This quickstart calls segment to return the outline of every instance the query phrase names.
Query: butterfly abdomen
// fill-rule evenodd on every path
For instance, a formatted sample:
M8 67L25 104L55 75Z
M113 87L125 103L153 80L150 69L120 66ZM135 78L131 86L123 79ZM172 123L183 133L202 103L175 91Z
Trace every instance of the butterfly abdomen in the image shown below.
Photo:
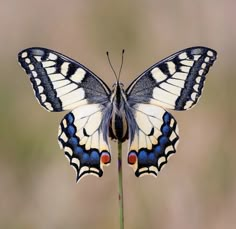
M109 135L112 139L116 139L122 142L123 142L128 139L128 132L127 121L125 115L119 116L121 115L115 114L113 114L111 119L110 122Z

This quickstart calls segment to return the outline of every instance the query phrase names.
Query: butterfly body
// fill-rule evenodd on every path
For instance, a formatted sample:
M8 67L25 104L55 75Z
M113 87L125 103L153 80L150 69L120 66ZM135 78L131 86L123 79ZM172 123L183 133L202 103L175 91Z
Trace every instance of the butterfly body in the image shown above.
M127 100L125 92L123 88L123 84L119 82L117 82L113 85L113 89L110 96L111 100L110 100L112 108L112 115L110 121L110 135L112 139L116 139L121 142L124 142L128 137L128 124L126 114L124 111L128 109L124 109L127 107Z
M59 112L69 110L61 122L59 127L58 138L60 146L64 151L70 163L77 172L77 182L86 175L90 174L102 177L103 167L111 162L110 146L108 138L115 139L121 142L128 140L128 162L133 168L137 177L148 174L156 176L168 160L169 156L175 153L179 139L177 122L174 118L166 109L183 110L189 109L195 105L201 95L205 80L205 77L216 58L216 51L205 47L192 47L178 52L153 65L133 81L126 90L118 78L111 91L101 79L83 65L60 53L44 48L29 48L19 53L18 60L23 68L29 76L37 99L46 110Z

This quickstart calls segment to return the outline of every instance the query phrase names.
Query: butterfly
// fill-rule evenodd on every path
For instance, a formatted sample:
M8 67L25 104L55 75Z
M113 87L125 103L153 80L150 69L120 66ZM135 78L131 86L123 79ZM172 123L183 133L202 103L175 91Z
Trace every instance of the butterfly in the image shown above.
M165 109L179 110L188 110L196 104L201 95L206 75L216 59L217 52L207 47L191 47L178 52L153 65L139 76L125 90L123 85L118 78L111 89L94 73L78 62L64 55L49 49L36 47L23 50L18 55L18 61L29 77L36 97L40 104L48 111L54 112L69 111L60 123L58 135L58 141L70 163L76 171L77 177L77 182L84 176L89 174L101 177L103 173L103 168L111 162L111 156L109 142L109 138L123 142L128 140L128 164L131 165L137 177L148 174L156 176L167 162L169 157L175 153L179 140L177 120Z

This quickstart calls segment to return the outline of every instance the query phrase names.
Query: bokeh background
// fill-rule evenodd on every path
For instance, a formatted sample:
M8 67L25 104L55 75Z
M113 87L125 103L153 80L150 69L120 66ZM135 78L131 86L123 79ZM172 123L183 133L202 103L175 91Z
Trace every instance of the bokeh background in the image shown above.
M108 50L115 68L120 67L121 51L125 47L125 60L121 78L125 86L151 65L165 57L181 49L197 45L208 46L218 51L218 58L208 75L203 95L196 107L188 112L172 112L179 124L181 138L177 153L169 162L156 179L148 176L139 179L135 177L133 171L126 163L126 143L124 147L124 176L125 226L130 229L157 228L168 229L172 228L209 229L236 228L236 193L235 170L236 152L235 148L236 132L236 110L235 103L236 79L235 72L236 34L235 21L236 1L230 0L220 1L216 0L142 1L128 0L124 1L92 0L23 1L1 0L0 8L0 128L0 229L52 229L77 228L82 229L119 228L119 219L117 185L117 157L116 144L112 142L112 164L105 168L104 176L100 179L93 176L84 178L76 185L74 172L68 163L57 143L57 131L59 123L65 113L49 113L40 107L35 98L28 78L17 63L17 53L26 47L39 46L54 49L77 60L88 67L111 86L115 79L104 53Z

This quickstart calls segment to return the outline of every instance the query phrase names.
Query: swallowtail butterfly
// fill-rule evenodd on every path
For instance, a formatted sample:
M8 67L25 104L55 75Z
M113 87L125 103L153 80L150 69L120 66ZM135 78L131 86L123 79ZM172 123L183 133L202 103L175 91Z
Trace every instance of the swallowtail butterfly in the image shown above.
M132 166L137 177L148 174L156 176L168 159L170 155L174 154L179 140L177 123L175 119L166 109L180 110L187 110L194 106L201 95L206 75L216 58L217 52L205 47L191 47L178 52L153 65L134 80L125 91L123 84L118 79L111 89L97 76L83 65L62 54L45 48L31 48L21 51L18 56L19 62L28 75L37 99L45 109L52 112L69 111L60 123L58 137L60 146L64 151L71 165L76 169L78 181L87 174L91 174L101 177L103 173L103 167L111 162L110 148L108 138L115 139L122 142L128 140L128 163Z

